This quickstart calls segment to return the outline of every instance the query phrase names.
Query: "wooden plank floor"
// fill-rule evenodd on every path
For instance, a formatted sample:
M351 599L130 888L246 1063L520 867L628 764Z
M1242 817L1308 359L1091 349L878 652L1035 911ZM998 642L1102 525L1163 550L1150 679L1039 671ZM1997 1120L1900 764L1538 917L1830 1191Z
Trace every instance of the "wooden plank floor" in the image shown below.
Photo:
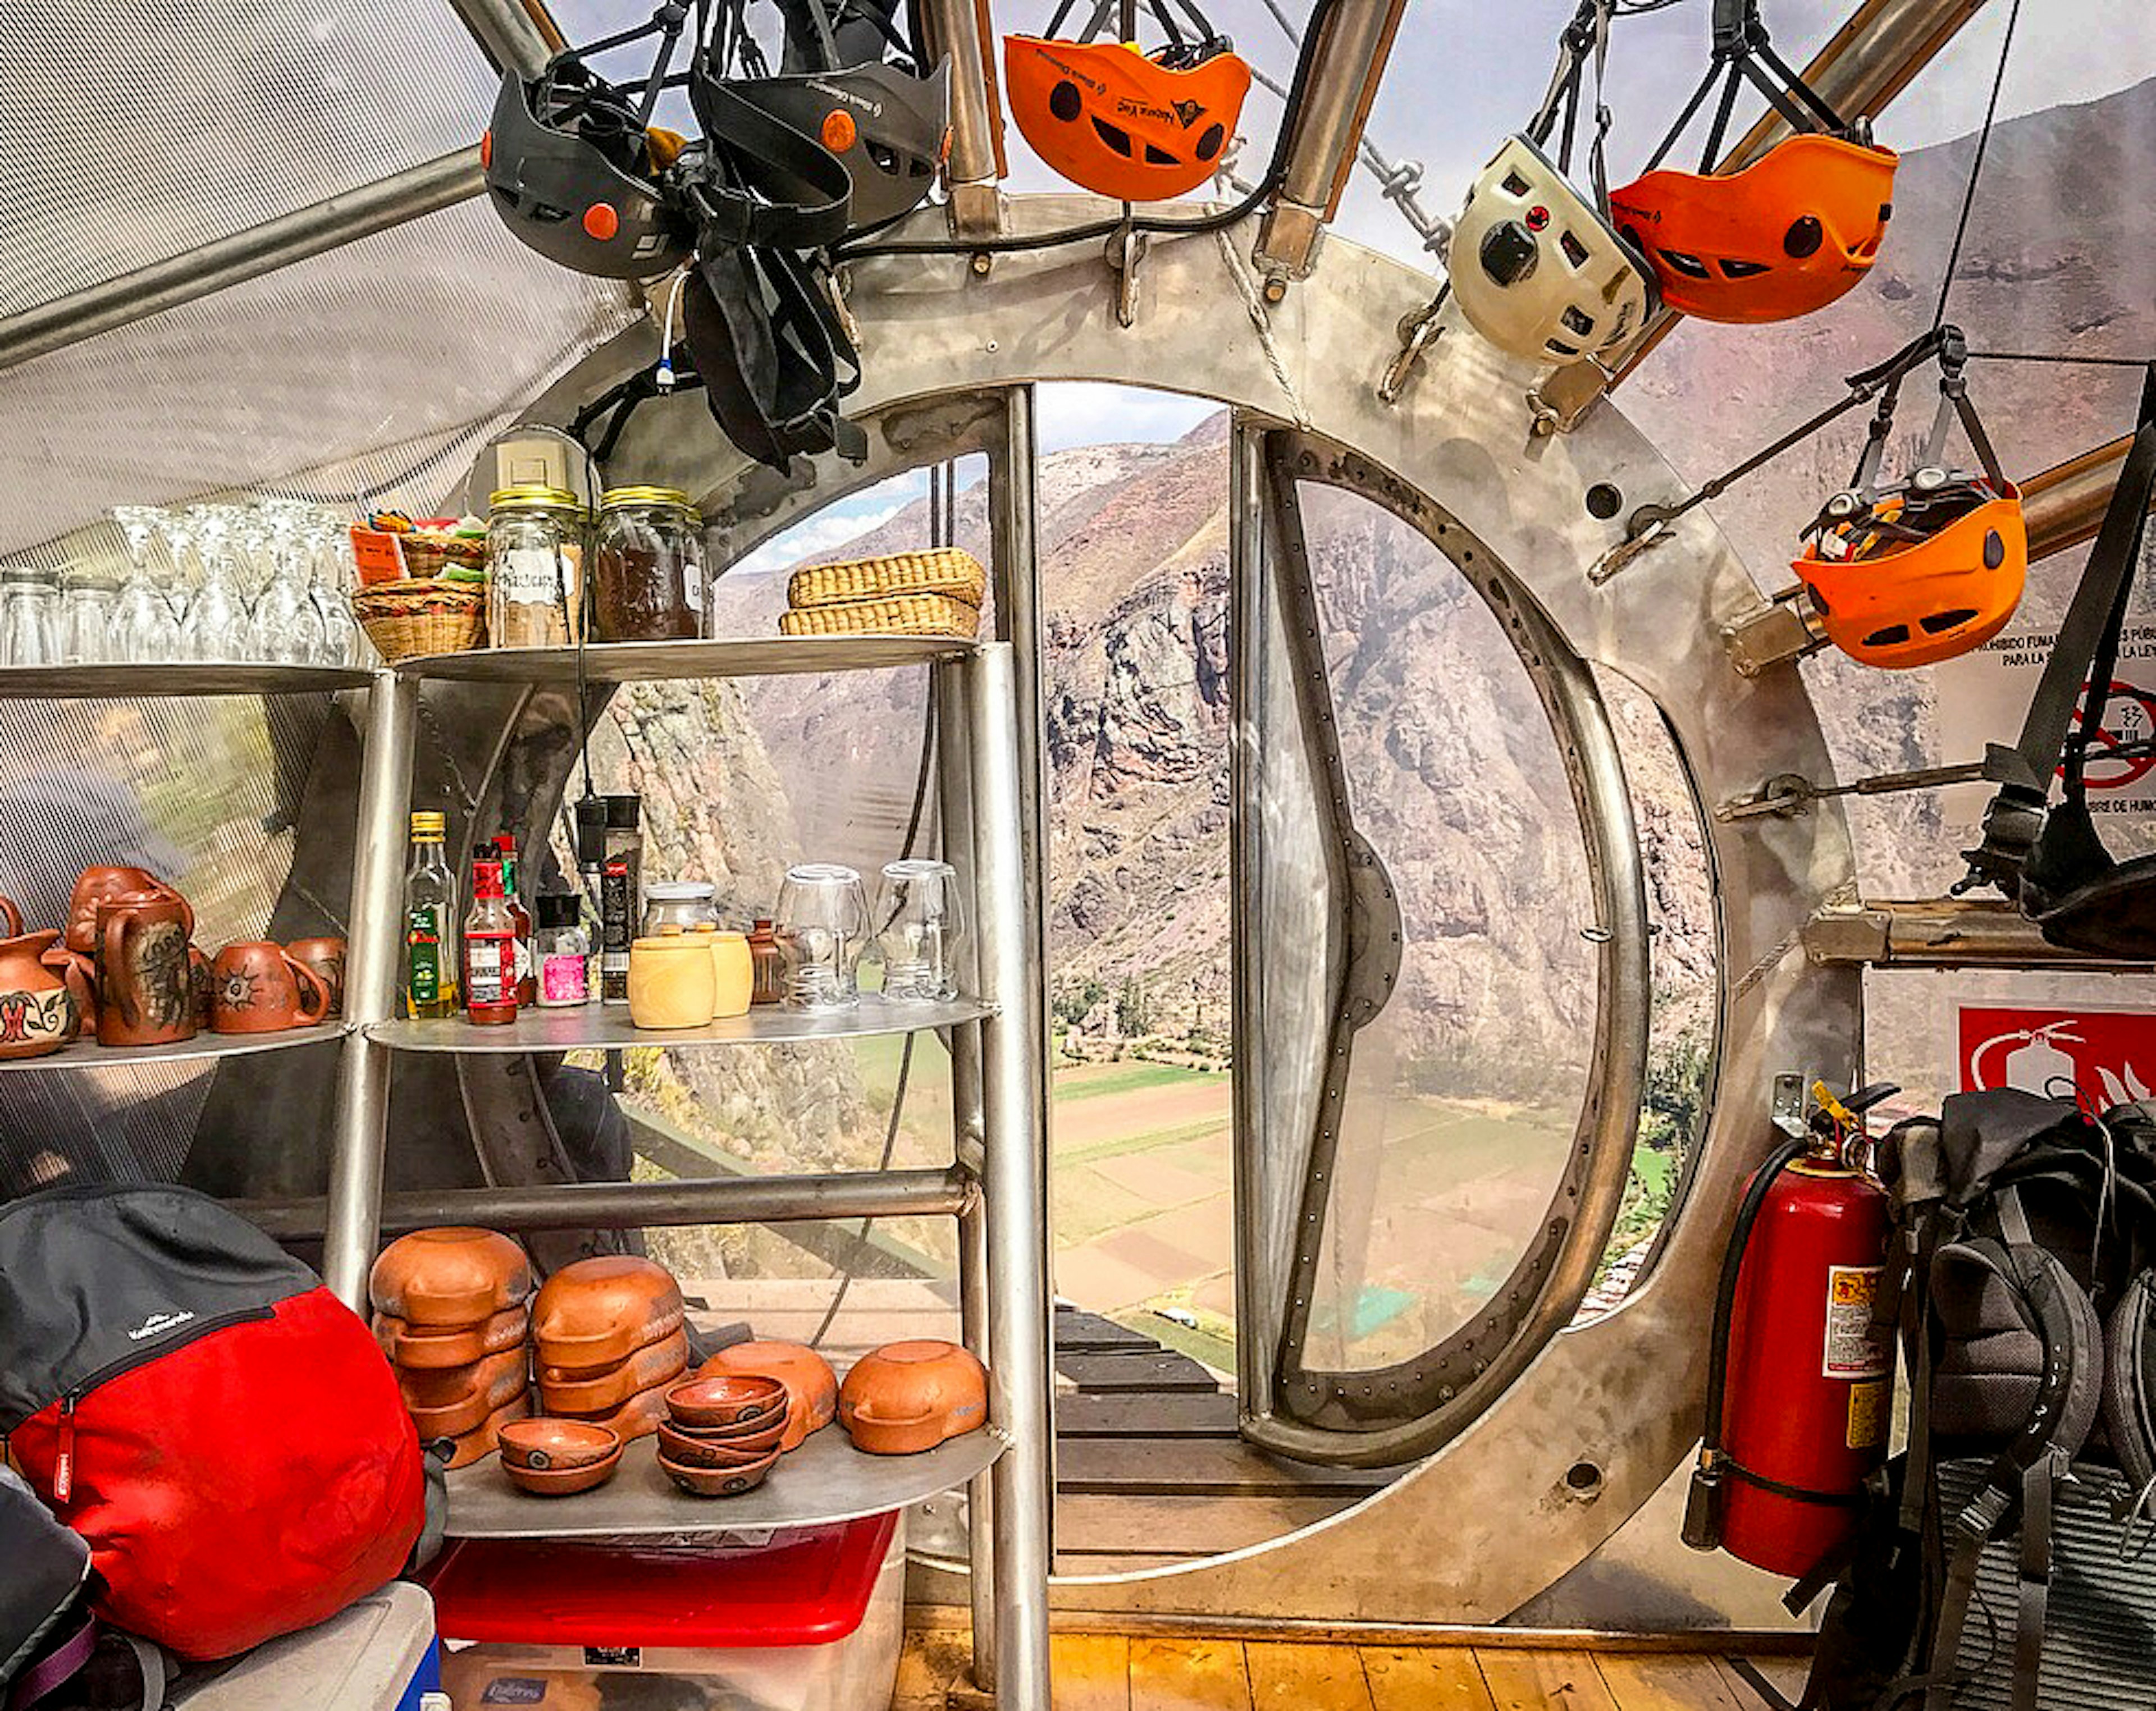
M1369 1646L1212 1637L1167 1638L1101 1633L1056 1633L1051 1640L1055 1711L1758 1711L1758 1698L1721 1657L1701 1652L1605 1652L1520 1646ZM929 1627L908 1633L892 1711L945 1711L950 1688L963 1678L968 1658L965 1634L960 1630ZM1770 1683L1792 1699L1801 1688L1804 1668L1799 1659L1769 1657L1752 1660Z

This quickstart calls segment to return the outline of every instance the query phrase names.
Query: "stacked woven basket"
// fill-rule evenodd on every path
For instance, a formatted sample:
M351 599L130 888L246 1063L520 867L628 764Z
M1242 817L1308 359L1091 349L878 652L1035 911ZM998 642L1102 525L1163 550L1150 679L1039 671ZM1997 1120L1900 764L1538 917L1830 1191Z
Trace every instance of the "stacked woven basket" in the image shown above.
M411 656L465 651L480 644L485 621L486 543L485 536L418 531L395 536L406 574L402 580L375 582L356 590L352 601L357 620L382 658L390 663Z
M789 636L926 635L973 638L978 632L987 575L978 561L963 550L944 549L802 567L793 573L788 584L789 610L780 619L782 632Z

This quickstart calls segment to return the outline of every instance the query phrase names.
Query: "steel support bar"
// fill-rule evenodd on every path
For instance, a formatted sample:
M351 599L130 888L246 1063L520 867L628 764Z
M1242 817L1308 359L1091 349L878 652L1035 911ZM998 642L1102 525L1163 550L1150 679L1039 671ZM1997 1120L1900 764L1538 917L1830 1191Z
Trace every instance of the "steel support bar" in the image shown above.
M521 77L534 76L564 44L563 37L540 0L449 0L451 6L497 71L514 68Z
M981 1027L986 1120L985 1235L992 1425L1011 1440L992 1473L995 1695L1001 1711L1050 1711L1047 1587L1051 1557L1052 1483L1049 1301L1043 1286L1045 1239L1039 1213L1044 1191L1045 1140L1034 1125L1034 1063L1045 1043L1032 1035L1028 991L1038 982L1034 925L1026 919L1016 662L1009 643L983 646L964 666L976 832L978 946L983 996L999 1007Z
M2021 484L2031 563L2059 554L2095 538L2109 505L2133 437L2127 435L2044 471Z
M151 316L346 244L451 207L483 193L484 184L476 149L468 147L204 244L0 320L0 370Z
M1933 899L1918 901L1877 902L1822 909L1804 929L1804 942L1809 960L1817 966L1875 966L1918 969L1980 969L2149 972L2149 963L2105 960L2046 942L2035 925L2005 903Z
M398 1233L439 1225L473 1224L521 1232L756 1224L901 1216L958 1216L972 1206L977 1191L971 1175L955 1165L948 1169L624 1183L599 1182L546 1186L506 1186L402 1193L385 1196L380 1204L380 1229ZM234 1209L279 1239L303 1239L323 1234L332 1204L314 1200L266 1200L234 1203ZM366 1266L360 1267L360 1293L363 1299Z
M388 1131L391 1053L364 1033L367 1025L391 1018L398 1001L403 834L409 802L419 686L417 680L385 669L376 674L367 695L351 902L344 1015L352 1027L341 1043L327 1192L317 1222L325 1242L323 1273L329 1288L357 1312L367 1309L367 1281L377 1247Z
M1845 117L1876 117L1984 6L1985 0L1862 0L1850 18L1803 69L1804 80ZM1655 320L1611 376L1590 361L1571 364L1558 370L1541 387L1538 397L1556 423L1568 428L1576 423L1598 397L1624 382L1682 317L1667 310ZM1771 110L1735 144L1717 168L1726 172L1752 162L1789 132L1786 121Z
M1253 258L1260 271L1273 278L1306 279L1314 265L1324 227L1334 216L1350 179L1364 129L1407 0L1349 0L1326 13L1301 105L1295 112L1281 192L1262 224Z
M985 7L973 0L919 0L919 13L931 55L947 55L952 61L950 142L945 167L952 230L960 238L995 236L1003 228L1003 210L998 186L1003 170L1000 105L985 44L990 39Z

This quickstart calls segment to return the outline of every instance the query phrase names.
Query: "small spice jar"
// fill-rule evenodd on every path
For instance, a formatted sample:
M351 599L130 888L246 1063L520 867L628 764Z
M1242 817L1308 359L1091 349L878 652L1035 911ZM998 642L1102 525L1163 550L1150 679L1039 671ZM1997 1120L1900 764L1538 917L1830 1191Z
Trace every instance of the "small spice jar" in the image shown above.
M644 887L644 908L640 930L644 936L654 936L672 928L690 932L707 925L716 927L719 920L714 902L715 887L711 882L656 882Z
M490 644L499 648L573 645L581 637L585 545L588 514L573 494L542 483L501 489L490 494L487 545L489 578L488 626Z
M593 545L593 626L598 639L607 642L695 638L701 633L704 576L701 516L679 489L648 485L609 489L604 493Z
M752 1003L758 1005L783 1002L788 995L789 982L788 964L772 919L757 917L746 939L752 965Z
M568 1007L588 1004L591 996L589 974L590 940L582 925L583 899L575 894L550 894L539 896L533 952L536 965L537 1001L540 1007Z

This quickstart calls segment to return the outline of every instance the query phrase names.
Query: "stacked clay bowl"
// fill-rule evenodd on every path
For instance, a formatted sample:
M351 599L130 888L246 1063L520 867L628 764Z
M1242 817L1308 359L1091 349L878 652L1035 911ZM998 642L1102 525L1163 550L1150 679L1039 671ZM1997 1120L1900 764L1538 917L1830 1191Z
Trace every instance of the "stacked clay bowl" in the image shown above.
M452 1447L449 1466L461 1467L494 1453L501 1429L530 1415L527 1336L532 1278L528 1258L513 1239L493 1232L462 1226L417 1231L388 1245L372 1267L369 1284L376 1338L397 1372L401 1391L424 1442L448 1442Z
M500 1448L503 1472L514 1487L538 1496L566 1496L593 1489L613 1478L625 1450L623 1438L610 1428L590 1422L537 1417L512 1423L501 1429Z
M576 1262L549 1277L533 1304L531 1329L541 1406L545 1416L605 1426L625 1442L654 1432L666 1416L665 1394L687 1369L688 1349L683 1299L672 1275L654 1262L636 1256L604 1256Z
M849 1372L839 1397L838 1415L855 1448L871 1453L890 1455L920 1453L986 1424L986 1373L978 1360L963 1347L938 1340L917 1340L891 1343L862 1357Z
M737 1496L759 1486L782 1455L791 1414L788 1386L773 1376L723 1373L696 1378L671 1388L665 1396L667 1417L657 1426L659 1466L680 1488L698 1497Z
M832 1368L817 1351L800 1344L774 1340L752 1340L723 1349L706 1360L697 1371L700 1377L728 1375L776 1378L784 1385L789 1396L788 1420L780 1445L786 1452L798 1447L807 1437L832 1422L836 1414L839 1386Z

